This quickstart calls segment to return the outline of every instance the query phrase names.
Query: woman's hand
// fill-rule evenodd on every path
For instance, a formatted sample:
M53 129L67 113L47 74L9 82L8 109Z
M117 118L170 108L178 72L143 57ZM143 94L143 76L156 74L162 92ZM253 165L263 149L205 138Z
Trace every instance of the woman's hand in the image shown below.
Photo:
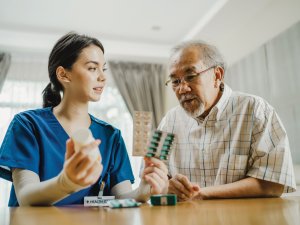
M100 156L100 160L93 157L90 153L96 149L99 145L101 141L100 140L96 140L89 144L83 147L76 153L74 149L74 145L73 140L69 139L66 144L66 150L64 167L64 171L70 180L74 183L83 187L92 185L97 181L101 174L103 169L101 162L101 154Z
M151 194L163 194L167 193L168 189L168 183L169 185L168 179L168 175L167 177L168 171L166 165L160 160L156 158L152 157L151 158L147 157L144 158L145 164L145 169L143 170L142 179L144 179L151 187Z

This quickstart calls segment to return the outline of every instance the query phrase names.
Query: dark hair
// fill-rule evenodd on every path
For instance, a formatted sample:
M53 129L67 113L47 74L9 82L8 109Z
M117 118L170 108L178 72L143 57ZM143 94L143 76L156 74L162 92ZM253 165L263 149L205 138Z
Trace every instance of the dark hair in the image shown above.
M95 45L99 47L104 54L104 48L100 41L95 38L90 37L85 35L81 35L73 32L70 32L59 39L54 46L50 54L48 64L48 70L50 82L45 88L42 93L43 95L43 107L53 107L58 105L61 101L61 97L60 92L63 91L63 87L59 81L58 81L56 73L56 69L60 66L64 67L66 69L71 69L73 64L75 63L79 55L83 49L91 45Z

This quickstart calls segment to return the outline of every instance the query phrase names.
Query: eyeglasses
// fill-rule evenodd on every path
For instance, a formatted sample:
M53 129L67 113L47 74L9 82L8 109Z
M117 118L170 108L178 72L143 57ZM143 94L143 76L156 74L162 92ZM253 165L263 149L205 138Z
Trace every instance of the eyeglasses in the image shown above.
M183 80L188 83L189 83L189 84L194 82L198 76L199 76L205 72L211 69L217 67L215 66L216 65L212 66L204 70L194 74L188 74L179 79L180 78L174 78L176 77L172 78L172 77L168 80L165 82L166 87L171 81L172 87L177 87L182 83L182 79Z

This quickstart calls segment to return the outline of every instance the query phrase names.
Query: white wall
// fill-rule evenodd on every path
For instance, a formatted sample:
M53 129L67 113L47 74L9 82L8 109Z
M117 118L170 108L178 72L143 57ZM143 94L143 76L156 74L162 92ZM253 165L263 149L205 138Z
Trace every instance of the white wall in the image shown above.
M233 89L261 96L267 100L275 109L279 115L287 131L289 138L292 155L294 162L300 164L300 140L299 136L300 132L300 92L300 72L299 68L300 56L300 22L299 22L275 38L269 41L251 54L229 68L225 78L227 82Z

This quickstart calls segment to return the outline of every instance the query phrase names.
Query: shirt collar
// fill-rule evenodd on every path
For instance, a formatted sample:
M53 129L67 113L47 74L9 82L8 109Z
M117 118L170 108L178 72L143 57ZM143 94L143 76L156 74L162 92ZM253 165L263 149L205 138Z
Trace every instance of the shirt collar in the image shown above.
M232 89L227 85L224 82L224 90L221 97L215 106L214 106L206 117L210 115L216 111L216 120L219 120L223 111L224 111L228 101L232 93ZM203 123L205 119L198 117L196 118L192 118L197 121L198 125ZM184 113L190 117L185 111L185 110L181 107Z
M224 90L222 95L218 102L215 106L217 110L217 112L216 119L219 120L223 111L224 111L228 101L232 93L232 89L227 85L224 82Z

